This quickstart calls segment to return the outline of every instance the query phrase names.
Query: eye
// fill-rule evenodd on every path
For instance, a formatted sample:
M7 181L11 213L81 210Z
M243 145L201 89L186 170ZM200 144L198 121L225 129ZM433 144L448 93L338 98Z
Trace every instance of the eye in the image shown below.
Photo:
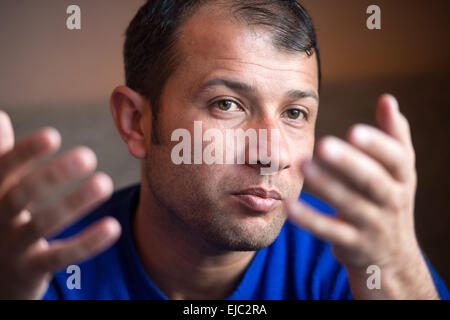
M298 109L290 109L285 112L287 117L291 120L296 120L300 119L301 120L306 119L307 121L308 117L308 116L306 112L302 110Z
M231 100L221 100L214 103L213 102L213 106L217 107L219 110L224 111L230 112L235 111L240 111L241 109L241 107L235 102Z

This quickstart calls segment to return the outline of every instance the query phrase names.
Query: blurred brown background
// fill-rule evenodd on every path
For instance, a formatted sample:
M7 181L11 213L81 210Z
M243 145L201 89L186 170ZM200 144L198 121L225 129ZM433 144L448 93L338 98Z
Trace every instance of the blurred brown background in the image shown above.
M343 137L348 127L355 122L373 123L374 106L379 93L390 92L397 96L402 111L410 120L417 157L419 184L416 201L416 227L420 243L434 265L446 282L450 285L450 216L447 204L450 187L449 154L450 62L450 23L448 17L450 10L450 0L415 0L377 1L355 0L303 0L303 4L310 12L315 22L321 47L324 76L317 136L332 134ZM0 108L11 114L18 138L44 125L53 125L63 134L63 151L77 144L89 145L97 152L100 169L110 174L119 188L139 180L139 162L130 155L115 129L109 111L109 94L116 85L124 83L122 53L125 28L144 0L80 0L76 1L50 0L1 0L0 5ZM66 30L66 9L71 3L81 6L82 30ZM366 26L366 7L375 3L381 7L382 30L368 30Z

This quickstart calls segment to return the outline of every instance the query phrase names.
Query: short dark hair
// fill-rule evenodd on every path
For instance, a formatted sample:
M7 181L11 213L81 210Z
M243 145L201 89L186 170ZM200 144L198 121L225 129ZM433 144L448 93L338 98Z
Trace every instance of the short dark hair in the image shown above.
M171 74L175 71L180 61L175 49L177 36L184 21L198 9L203 4L214 2L225 4L231 9L236 18L243 18L249 26L258 25L267 26L272 32L273 44L277 49L298 52L304 52L309 55L316 54L319 73L319 88L321 79L321 72L319 47L313 23L306 10L295 0L172 0L148 0L139 10L127 28L124 49L124 54L126 85L145 96L152 105L154 120L158 114L162 90Z

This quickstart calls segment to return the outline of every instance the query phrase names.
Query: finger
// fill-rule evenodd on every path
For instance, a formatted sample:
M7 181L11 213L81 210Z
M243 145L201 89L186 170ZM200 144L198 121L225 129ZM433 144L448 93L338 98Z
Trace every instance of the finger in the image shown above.
M381 130L385 132L397 140L410 151L413 151L413 147L410 128L407 119L400 113L399 108L398 102L395 97L389 94L383 94L379 99L376 111L376 117L377 123Z
M357 227L369 227L380 218L373 203L369 201L343 182L343 181L328 171L323 169L317 162L313 161L302 164L302 169L305 175L305 180L309 188L323 199L338 210L340 218L353 224Z
M97 162L94 152L85 147L79 147L68 152L54 160L42 168L27 175L7 192L0 203L0 209L2 212L0 219L3 222L11 219L21 211L29 206L45 199L45 197L57 191L58 187L68 183L76 178L80 178L95 169Z
M349 144L335 137L325 137L318 143L317 154L323 165L330 169L330 171L334 171L364 195L373 201L381 205L387 204L391 198L391 192L395 186L393 178L389 174L377 161L353 147Z
M56 129L48 127L40 130L37 132L17 142L14 148L0 157L0 189L3 193L11 183L13 181L19 180L23 175L29 166L39 159L54 152L59 148L61 141L61 137Z
M0 157L12 149L14 145L14 132L10 117L9 117L7 113L1 110L0 111Z
M328 242L335 244L347 246L352 246L356 244L358 240L358 231L352 226L333 217L325 215L316 211L308 206L298 201L286 203L287 210L290 218L294 223L307 230L316 236Z
M349 131L347 137L349 142L354 146L379 162L396 180L403 181L407 180L411 173L412 168L408 165L409 161L407 156L405 147L392 137L381 131L373 127L366 125L354 125Z
M16 242L19 246L24 247L29 245L41 237L48 238L55 235L69 226L89 213L101 203L108 199L111 195L113 191L113 184L111 178L103 173L98 173L80 186L73 192L67 195L59 202L48 207L44 208L33 214L32 219L26 224L18 228L16 235Z
M111 217L106 217L90 226L79 234L71 238L63 240L56 240L50 243L49 248L31 259L32 266L46 272L56 272L72 264L77 264L89 259L94 256L106 250L119 238L121 231L120 225L116 219Z

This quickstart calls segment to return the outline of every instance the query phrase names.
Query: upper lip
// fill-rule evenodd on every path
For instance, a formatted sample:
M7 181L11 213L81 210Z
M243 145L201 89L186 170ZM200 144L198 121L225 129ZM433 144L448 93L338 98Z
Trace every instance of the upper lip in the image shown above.
M269 190L264 188L257 187L255 188L249 188L233 194L236 195L254 195L263 198L271 198L277 200L281 200L282 198L279 192L278 191L273 189Z

